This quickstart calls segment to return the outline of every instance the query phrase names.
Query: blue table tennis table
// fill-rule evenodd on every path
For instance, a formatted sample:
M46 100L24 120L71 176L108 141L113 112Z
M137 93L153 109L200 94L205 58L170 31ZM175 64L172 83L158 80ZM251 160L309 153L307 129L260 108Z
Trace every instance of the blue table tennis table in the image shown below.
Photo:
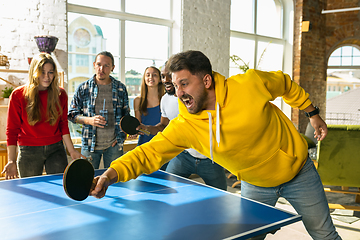
M69 199L63 189L62 174L48 175L28 178L0 181L0 204L1 208L0 223L0 239L59 239L63 240L76 239L92 240L107 239L135 240L142 239L177 239L181 240L202 239L244 239L278 229L284 226L301 220L301 216L287 212L244 198L239 195L220 190L161 171L157 171L149 175L143 175L134 180L124 183L113 184L109 187L105 197L101 199L90 197L81 202ZM96 170L95 175L101 174L104 170Z

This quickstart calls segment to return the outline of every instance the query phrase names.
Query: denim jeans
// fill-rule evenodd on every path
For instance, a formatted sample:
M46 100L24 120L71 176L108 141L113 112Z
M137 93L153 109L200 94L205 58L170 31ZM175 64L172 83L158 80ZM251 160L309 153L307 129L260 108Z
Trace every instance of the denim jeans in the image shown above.
M101 157L103 157L104 168L109 168L112 161L118 158L123 155L123 151L122 148L120 148L118 144L115 144L114 148L110 146L109 148L102 150L96 150L93 152L91 152L86 149L82 148L81 152L85 157L90 158L94 168L97 169L99 168Z
M19 151L17 164L18 168L19 174L21 178L26 177L42 175L44 167L47 174L63 173L68 163L67 156L62 140L54 144L43 146L19 146Z
M279 197L283 197L293 206L297 213L302 216L302 220L308 232L313 239L318 240L337 240L341 239L336 230L331 219L327 199L318 173L314 166L313 162L308 157L307 161L299 173L290 181L275 187L270 187L268 188L255 186L243 181L241 183L241 195L248 198L270 205L275 206L276 203ZM264 239L265 235L252 238L250 239Z
M227 191L227 183L224 168L217 164L213 162L208 158L204 159L196 158L191 155L185 150L178 155L170 161L165 171L184 177L189 177L192 173L199 175L203 179L206 184Z

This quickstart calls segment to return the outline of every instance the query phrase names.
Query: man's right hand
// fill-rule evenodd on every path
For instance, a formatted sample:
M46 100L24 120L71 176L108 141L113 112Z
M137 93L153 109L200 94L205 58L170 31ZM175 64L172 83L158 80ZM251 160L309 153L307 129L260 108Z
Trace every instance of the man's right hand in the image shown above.
M86 124L102 128L106 125L106 122L104 117L100 115L98 115L91 117L87 117L85 121L84 120L85 124Z
M97 198L101 198L104 197L109 185L110 185L116 182L118 178L117 176L117 172L113 169L112 168L108 168L101 176L98 176L93 179L93 182L90 191L89 195Z
M101 198L104 197L108 187L110 185L110 181L108 177L106 176L98 176L94 178L90 192L89 196L93 196L97 198Z

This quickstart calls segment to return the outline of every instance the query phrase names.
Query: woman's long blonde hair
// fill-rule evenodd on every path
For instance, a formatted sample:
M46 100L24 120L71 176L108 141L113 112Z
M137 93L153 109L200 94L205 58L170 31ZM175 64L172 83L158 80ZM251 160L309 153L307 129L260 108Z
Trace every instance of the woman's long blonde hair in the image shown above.
M151 66L146 68L143 75L141 84L140 99L140 107L139 105L140 114L148 115L147 114L147 103L148 87L145 82L145 78L146 70L150 68L152 68L156 70L158 72L160 81L158 85L158 98L160 103L161 99L165 92L165 90L164 86L161 81L161 73L159 69L153 66Z
M28 123L33 127L37 122L41 121L41 108L46 106L41 105L38 86L39 86L39 78L42 74L43 68L46 63L49 63L53 65L54 74L54 78L48 88L48 99L46 109L47 117L46 115L46 120L50 125L54 125L62 114L59 97L60 93L58 71L55 63L50 54L45 53L41 53L32 59L29 71L29 82L25 88L25 97L27 101L26 109L28 117Z

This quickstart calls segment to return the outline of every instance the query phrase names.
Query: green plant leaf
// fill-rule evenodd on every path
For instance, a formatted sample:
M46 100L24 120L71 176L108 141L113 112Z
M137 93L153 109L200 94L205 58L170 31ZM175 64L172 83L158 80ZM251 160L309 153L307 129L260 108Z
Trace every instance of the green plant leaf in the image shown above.
M15 88L11 87L7 88L9 87L4 87L6 88L2 90L3 94L2 92L2 97L5 98L9 98L9 97L14 89Z

